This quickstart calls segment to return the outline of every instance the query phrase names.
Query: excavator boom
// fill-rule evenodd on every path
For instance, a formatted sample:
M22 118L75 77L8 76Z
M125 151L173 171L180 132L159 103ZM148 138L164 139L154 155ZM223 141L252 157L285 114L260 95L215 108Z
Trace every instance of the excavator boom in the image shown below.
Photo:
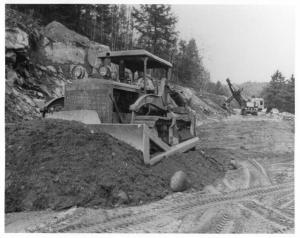
M235 88L230 81L229 77L228 79L227 77L226 81L230 90L232 94L228 99L226 99L222 106L224 109L228 109L228 107L231 101L234 99L237 101L240 106L241 110L241 114L244 115L249 113L255 115L257 115L257 108L249 106L247 106L247 100L243 97L241 93L243 90L244 89Z

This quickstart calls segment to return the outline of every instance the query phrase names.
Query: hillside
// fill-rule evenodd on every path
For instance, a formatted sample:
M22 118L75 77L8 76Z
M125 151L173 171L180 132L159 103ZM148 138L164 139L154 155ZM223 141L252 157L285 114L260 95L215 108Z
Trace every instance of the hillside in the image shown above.
M245 97L251 98L252 96L259 97L264 87L267 86L268 82L246 82L238 85L239 88L243 88L243 93Z

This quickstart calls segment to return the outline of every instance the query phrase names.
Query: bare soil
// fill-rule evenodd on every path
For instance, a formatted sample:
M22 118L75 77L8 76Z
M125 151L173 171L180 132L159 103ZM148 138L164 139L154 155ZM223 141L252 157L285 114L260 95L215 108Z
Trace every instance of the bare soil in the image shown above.
M217 179L211 184L204 187L204 191L191 190L187 192L170 194L160 201L154 202L139 206L129 207L120 207L112 209L71 207L73 208L60 212L45 211L38 214L34 212L6 213L5 224L5 232L122 232L165 232L202 233L294 233L294 125L292 121L274 120L264 116L252 117L246 117L234 116L220 122L204 125L199 128L199 135L200 139L199 148L212 156L218 161L218 158L235 158L237 169L227 171L224 176ZM37 216L41 218L38 222Z
M161 199L171 193L169 185L171 176L177 171L181 170L187 173L193 189L200 190L206 185L211 183L220 177L224 176L227 167L228 161L225 157L217 160L203 155L198 151L194 151L180 155L173 156L152 167L144 165L141 152L105 133L93 133L82 123L48 119L50 120L35 120L27 122L6 125L6 176L5 199L5 212L12 212L50 209L57 210L69 208L74 206L85 207L113 207L120 202L117 195L121 189L130 198L124 202L128 205L136 205Z

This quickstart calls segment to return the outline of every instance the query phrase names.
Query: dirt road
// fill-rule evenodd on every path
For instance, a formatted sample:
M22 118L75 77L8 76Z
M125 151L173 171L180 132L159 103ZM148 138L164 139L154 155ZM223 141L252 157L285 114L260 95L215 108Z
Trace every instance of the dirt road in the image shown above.
M61 212L46 211L42 212L27 212L6 214L5 222L6 232L173 232L196 233L294 233L294 165L293 156L294 132L293 123L289 121L271 119L264 116L252 117L245 117L235 116L219 122L203 125L199 129L200 144L198 148L213 157L226 156L236 161L236 169L228 171L224 178L218 180L213 184L205 187L203 191L192 191L170 195L160 201L141 206L109 209L74 208Z

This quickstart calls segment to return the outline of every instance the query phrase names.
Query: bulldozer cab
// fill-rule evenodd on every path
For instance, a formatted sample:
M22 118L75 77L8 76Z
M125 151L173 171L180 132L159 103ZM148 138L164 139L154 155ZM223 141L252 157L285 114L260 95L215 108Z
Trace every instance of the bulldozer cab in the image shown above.
M167 112L167 106L174 106L175 104L166 91L171 74L172 64L169 62L156 56L145 50L130 50L126 51L119 51L105 52L99 56L99 57L103 63L99 69L102 79L110 80L106 84L112 84L112 97L112 108L113 110L112 121L103 119L101 121L116 123L127 123L132 122L132 113L143 114L148 113L148 115L157 114L165 116ZM143 98L149 102L147 103L142 102L143 106L132 106L142 95L146 95ZM154 78L151 73L155 70L160 72L161 78ZM161 98L164 100L159 100Z
M146 93L158 93L159 79L154 79L148 72L155 70L160 70L161 75L164 75L164 78L168 81L171 75L171 71L172 65L171 63L152 54L145 50L130 50L128 51L118 51L106 52L99 56L103 63L99 70L103 75L105 72L109 72L110 67L106 62L112 63L118 66L117 77L110 79L114 80L132 85L136 85Z

